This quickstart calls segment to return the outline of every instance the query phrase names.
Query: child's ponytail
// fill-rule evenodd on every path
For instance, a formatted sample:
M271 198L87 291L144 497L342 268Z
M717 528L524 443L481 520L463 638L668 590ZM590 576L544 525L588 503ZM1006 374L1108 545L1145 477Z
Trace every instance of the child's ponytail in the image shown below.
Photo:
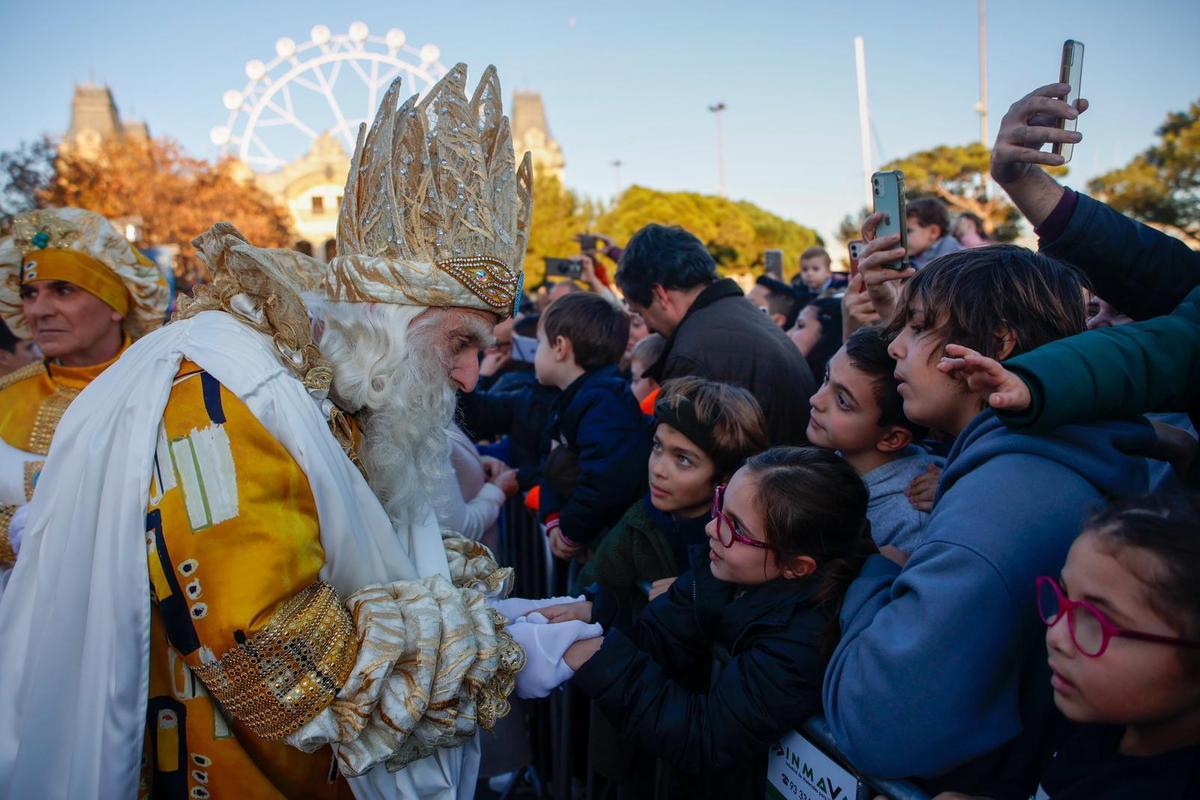
M751 458L745 464L756 482L758 503L763 515L766 535L781 566L801 555L811 556L816 562L819 582L817 600L831 618L821 641L825 655L831 654L839 636L838 613L847 588L858 574L865 559L876 551L866 516L869 494L861 479L849 464L834 452L820 448L778 447Z

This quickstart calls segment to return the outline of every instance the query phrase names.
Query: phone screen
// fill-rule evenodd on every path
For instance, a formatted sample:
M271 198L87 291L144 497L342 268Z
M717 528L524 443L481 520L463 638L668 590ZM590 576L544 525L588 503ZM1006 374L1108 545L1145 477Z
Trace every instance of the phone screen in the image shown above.
M518 335L514 333L511 339L511 357L513 361L532 364L534 362L539 341L535 338Z
M1076 106L1081 96L1081 80L1084 50L1084 43L1074 40L1068 39L1063 46L1060 70L1060 82L1068 84L1070 88L1067 94L1063 99L1072 106ZM1052 147L1052 152L1062 155L1065 162L1071 160L1073 148L1073 143L1055 143ZM1077 119L1062 119L1059 126L1064 130L1073 131L1077 129Z

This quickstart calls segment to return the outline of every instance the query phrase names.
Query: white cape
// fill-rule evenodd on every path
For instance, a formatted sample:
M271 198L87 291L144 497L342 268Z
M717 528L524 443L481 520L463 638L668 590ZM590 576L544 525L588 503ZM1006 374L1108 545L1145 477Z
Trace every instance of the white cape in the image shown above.
M367 585L450 573L432 509L423 523L396 534L382 505L331 434L318 401L282 365L271 340L221 312L205 312L142 338L77 397L59 424L33 501L21 552L0 603L0 798L113 798L137 795L148 695L150 613L145 522L153 455L163 412L181 359L193 360L236 395L293 456L307 476L316 502L326 562L320 574L343 598ZM350 782L356 797L462 800L473 796L478 764L478 737L463 748L440 751L392 775L381 766Z

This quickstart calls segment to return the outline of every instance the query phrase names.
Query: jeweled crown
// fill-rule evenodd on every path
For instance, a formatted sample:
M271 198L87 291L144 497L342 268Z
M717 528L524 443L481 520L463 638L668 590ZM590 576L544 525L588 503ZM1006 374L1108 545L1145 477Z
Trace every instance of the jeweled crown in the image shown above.
M508 118L503 115L500 83L494 66L487 67L471 99L466 96L467 66L458 63L423 97L399 103L401 81L398 77L390 86L369 131L361 126L339 214L337 237L338 255L330 261L322 285L327 296L332 300L478 309L508 317L520 302L522 270L532 211L532 166L528 152L516 167Z

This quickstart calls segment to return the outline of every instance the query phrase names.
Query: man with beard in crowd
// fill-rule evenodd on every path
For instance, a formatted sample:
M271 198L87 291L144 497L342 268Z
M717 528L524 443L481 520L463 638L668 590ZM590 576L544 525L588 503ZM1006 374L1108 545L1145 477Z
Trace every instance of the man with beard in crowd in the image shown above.
M477 727L489 728L502 715L524 656L485 601L508 592L512 571L498 569L485 547L439 531L430 500L444 467L456 391L475 387L478 352L518 300L531 208L529 156L516 169L498 78L489 67L470 100L461 63L421 99L400 103L398 79L390 87L369 133L360 133L339 216L337 256L326 267L296 252L255 248L223 222L195 242L215 277L169 326L139 342L85 391L65 417L30 512L26 539L0 612L0 796L131 797L140 789L157 796L472 797L478 765Z

